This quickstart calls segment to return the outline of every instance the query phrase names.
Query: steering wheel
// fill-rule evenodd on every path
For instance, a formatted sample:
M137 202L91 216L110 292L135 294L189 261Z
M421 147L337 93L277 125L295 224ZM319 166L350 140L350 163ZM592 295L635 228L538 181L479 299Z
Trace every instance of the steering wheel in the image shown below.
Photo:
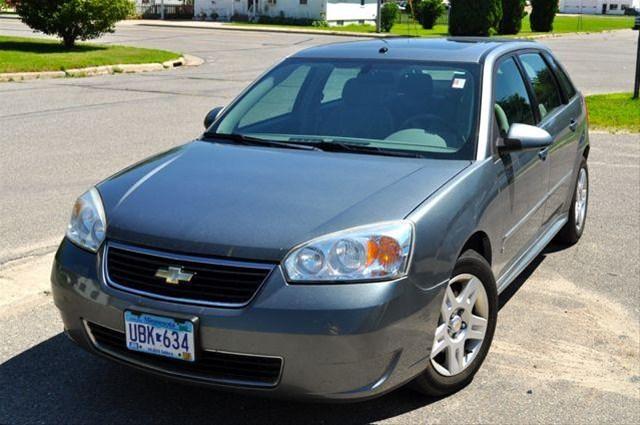
M419 128L441 136L445 136L448 135L453 136L452 138L442 137L446 140L459 140L463 145L464 141L464 137L460 134L456 128L439 116L427 113L414 115L403 122L401 128Z

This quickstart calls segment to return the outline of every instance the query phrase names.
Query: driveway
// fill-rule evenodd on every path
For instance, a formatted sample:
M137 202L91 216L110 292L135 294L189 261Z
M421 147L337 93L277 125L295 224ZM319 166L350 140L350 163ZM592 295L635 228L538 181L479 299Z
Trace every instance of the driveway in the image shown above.
M640 423L640 294L638 256L640 252L640 135L593 134L590 160L592 188L587 229L582 242L569 250L551 245L501 298L502 307L493 348L474 382L459 393L444 399L425 399L405 389L376 400L353 405L315 405L251 398L169 383L93 357L77 349L61 333L62 326L47 290L51 253L62 236L73 201L86 188L130 163L199 135L205 113L214 106L227 104L244 86L280 58L310 45L345 40L337 37L228 31L121 26L115 34L102 38L102 42L158 47L193 54L207 60L202 67L151 74L124 75L0 84L0 303L0 412L0 423L82 423L102 421L117 423L174 423L178 422L239 423L344 423L597 422ZM544 40L555 49L584 92L625 90L626 67L632 66L633 32L620 32ZM29 30L14 20L0 19L0 34L29 35Z

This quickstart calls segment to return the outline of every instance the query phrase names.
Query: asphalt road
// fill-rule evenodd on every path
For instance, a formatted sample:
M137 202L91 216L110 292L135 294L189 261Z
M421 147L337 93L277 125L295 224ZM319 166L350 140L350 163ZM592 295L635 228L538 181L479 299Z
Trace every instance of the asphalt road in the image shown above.
M198 136L202 132L204 115L213 107L225 105L268 67L291 53L312 45L343 40L335 37L246 32L123 26L114 34L103 38L101 42L139 45L189 53L205 59L206 63L200 67L157 73L39 81L20 83L5 83L0 85L0 138L4 152L0 157L0 235L0 263L52 248L63 233L71 207L76 197L93 184L134 162ZM0 19L0 35L30 35L29 29L13 19Z
M164 48L194 54L207 60L202 67L157 73L0 84L0 342L0 423L149 423L203 422L212 423L371 423L468 423L472 422L529 423L640 422L640 269L640 135L593 134L590 159L591 195L586 234L578 245L567 250L551 245L503 296L498 328L490 354L473 383L457 394L440 400L425 399L405 389L373 401L351 405L320 405L251 398L166 382L93 357L79 350L60 333L62 326L46 288L50 256L40 256L51 251L62 235L73 199L90 185L133 162L200 134L204 114L212 107L225 104L264 69L286 55L311 45L344 39L338 37L123 26L101 41ZM631 32L545 40L555 49L583 91L621 91L632 60L626 52L635 49ZM27 30L14 20L0 19L0 34L29 34ZM19 294L18 302L2 302L7 295Z
M290 54L309 46L345 40L344 37L199 29L165 28L121 25L115 33L103 37L100 42L160 48L197 55L207 61L202 67L155 73L0 84L0 138L4 152L0 158L0 263L51 249L63 233L71 206L77 196L88 187L133 162L199 135L205 114L213 107L225 105L268 67ZM631 90L636 34L631 30L600 34L544 39L558 54L581 90L587 92ZM28 36L32 31L15 19L0 19L0 34Z

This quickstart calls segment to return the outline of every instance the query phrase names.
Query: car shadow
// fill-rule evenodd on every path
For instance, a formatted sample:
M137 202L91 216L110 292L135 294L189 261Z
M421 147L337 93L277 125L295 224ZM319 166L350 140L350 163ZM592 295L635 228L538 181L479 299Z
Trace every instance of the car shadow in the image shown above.
M199 423L231 424L236 423L277 423L281 424L320 423L363 424L397 416L439 400L426 398L409 389L401 389L377 399L358 403L336 404L295 402L269 398L252 397L212 390L204 387L179 384L139 372L94 356L79 348L61 333L11 358L0 366L0 423L152 423L156 424Z
M501 310L518 291L527 281L528 279L544 261L549 254L559 252L568 249L566 245L559 244L555 242L551 242L523 271L500 295L499 298L498 309Z

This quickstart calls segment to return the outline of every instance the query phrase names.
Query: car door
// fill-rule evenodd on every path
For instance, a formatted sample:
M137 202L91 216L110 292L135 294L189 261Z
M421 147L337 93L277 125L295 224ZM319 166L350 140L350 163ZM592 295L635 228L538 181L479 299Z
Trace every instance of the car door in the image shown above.
M547 199L543 216L543 226L553 221L563 209L564 204L572 187L572 177L577 148L577 135L581 118L581 105L578 96L573 96L573 100L568 100L563 93L556 75L541 52L535 51L529 51L519 55L522 66L535 97L534 102L538 110L540 119L539 126L549 132L553 138L553 144L548 148L546 153L549 166L549 184L546 195Z
M544 207L548 184L549 166L538 150L523 150L497 153L497 161L501 162L503 186L501 195L502 201L503 234L498 267L503 270L519 258L539 235L543 221ZM520 66L515 57L510 56L503 59L497 64L494 82L494 97L495 127L501 137L506 137L509 127L514 123L536 125L537 120L531 91L526 82Z
M557 119L557 125L561 128L565 127L563 132L566 136L555 142L549 153L550 173L550 192L546 208L548 212L547 216L551 218L567 210L567 204L570 203L575 181L577 152L581 144L585 141L587 130L586 110L582 98L573 85L566 73L549 53L544 53L543 55L554 74L558 83L563 99L564 107Z

